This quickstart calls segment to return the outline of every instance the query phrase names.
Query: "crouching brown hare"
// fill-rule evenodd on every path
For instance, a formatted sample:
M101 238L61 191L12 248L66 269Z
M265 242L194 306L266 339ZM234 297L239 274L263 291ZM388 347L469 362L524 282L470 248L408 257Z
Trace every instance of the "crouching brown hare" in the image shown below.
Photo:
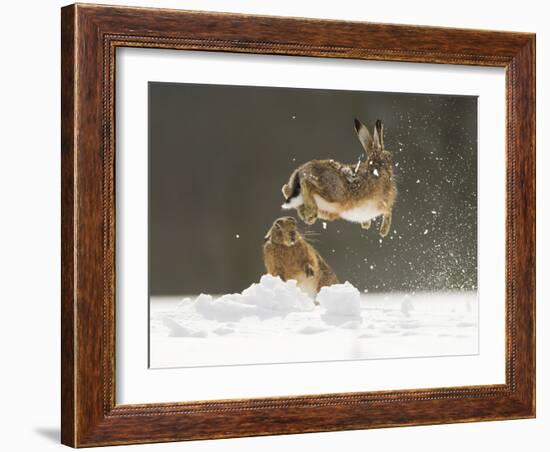
M338 283L338 279L333 271L311 244L307 242L303 235L298 231L297 222L293 217L282 217L275 220L265 237L263 248L264 263L268 273L274 276L278 276L284 281L295 279L300 289L315 299L317 294L322 287Z
M355 129L365 153L356 164L345 164L332 160L311 160L302 165L292 173L288 182L281 188L285 198L284 209L296 209L301 219L308 224L313 224L318 219L331 221L341 218L348 221L360 223L364 229L368 229L373 219L381 215L380 236L385 237L390 230L393 206L397 193L394 180L392 155L384 146L383 126L380 120L376 121L373 135L359 120L355 118Z

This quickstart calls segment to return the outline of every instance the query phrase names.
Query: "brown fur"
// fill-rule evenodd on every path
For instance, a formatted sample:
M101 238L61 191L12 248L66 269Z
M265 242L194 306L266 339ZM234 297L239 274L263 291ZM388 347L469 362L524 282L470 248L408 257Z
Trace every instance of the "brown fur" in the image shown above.
M308 224L313 224L317 218L330 221L340 218L342 213L363 206L367 203L380 212L383 218L379 233L384 237L389 232L393 206L397 193L393 175L393 163L391 153L384 148L382 123L378 120L373 137L368 131L365 126L356 120L356 131L366 153L366 159L355 164L345 164L332 160L313 160L305 163L293 172L288 183L283 186L282 191L287 201L299 192L303 198L303 204L296 208L301 219ZM319 196L330 204L331 211L319 207L315 195ZM362 222L362 227L366 229L370 228L371 220Z
M292 217L283 217L276 220L266 235L263 250L264 262L267 272L274 276L279 276L284 281L292 279L296 280L300 288L314 297L322 287L338 283L336 275L315 249L309 244L298 230L296 220Z

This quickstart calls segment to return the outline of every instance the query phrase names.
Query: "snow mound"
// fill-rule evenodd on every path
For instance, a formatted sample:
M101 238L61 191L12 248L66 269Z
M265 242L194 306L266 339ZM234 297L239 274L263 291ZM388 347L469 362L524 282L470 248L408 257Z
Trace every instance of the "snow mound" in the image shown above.
M317 300L324 309L326 315L344 317L360 317L360 293L353 285L346 281L344 284L336 284L322 288L317 296Z
M185 337L205 338L209 335L205 330L197 330L186 327L181 325L170 317L165 317L163 322L169 329L169 337Z
M243 301L248 304L251 304L261 308L288 312L299 311L308 311L313 309L313 303L310 297L298 287L296 280L283 281L279 278L266 274L261 277L259 284L253 284L242 292Z
M241 293L228 294L216 299L209 295L201 294L193 303L195 310L207 319L222 321L238 321L243 318L256 316L263 318L278 316L284 316L291 312L313 311L314 306L310 297L299 289L295 280L283 281L278 277L263 275L258 283L253 284Z
M322 288L317 297L320 307L316 306L313 299L299 288L295 280L284 281L271 275L263 275L258 283L254 283L240 293L228 294L216 297L208 294L201 294L195 298L184 298L178 305L176 312L165 317L163 324L169 329L168 337L189 337L194 338L218 336L234 336L246 331L260 331L264 326L274 325L273 321L283 323L283 327L296 334L309 335L325 332L334 327L353 330L359 328L362 323L359 291L348 282Z

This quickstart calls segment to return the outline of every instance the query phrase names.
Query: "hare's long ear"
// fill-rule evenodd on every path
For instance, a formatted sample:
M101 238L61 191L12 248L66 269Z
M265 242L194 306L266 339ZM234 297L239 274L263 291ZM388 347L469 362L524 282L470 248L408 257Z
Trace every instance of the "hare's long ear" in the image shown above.
M373 147L380 150L384 149L383 136L383 125L381 121L382 120L377 120L375 124L375 128L373 138Z
M370 149L372 149L373 142L373 138L366 126L361 123L358 119L354 119L355 128L356 132L361 143L366 153L368 153Z

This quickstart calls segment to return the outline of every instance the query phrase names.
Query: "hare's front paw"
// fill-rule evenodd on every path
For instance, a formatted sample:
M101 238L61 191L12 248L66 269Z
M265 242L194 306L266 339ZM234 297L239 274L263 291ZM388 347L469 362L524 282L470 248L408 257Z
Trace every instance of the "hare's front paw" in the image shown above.
M314 224L317 218L317 214L318 214L316 206L307 206L304 204L299 207L298 212L299 215L306 224L310 225Z
M369 220L368 221L362 222L361 225L362 229L368 230L371 226L371 222L373 221Z

